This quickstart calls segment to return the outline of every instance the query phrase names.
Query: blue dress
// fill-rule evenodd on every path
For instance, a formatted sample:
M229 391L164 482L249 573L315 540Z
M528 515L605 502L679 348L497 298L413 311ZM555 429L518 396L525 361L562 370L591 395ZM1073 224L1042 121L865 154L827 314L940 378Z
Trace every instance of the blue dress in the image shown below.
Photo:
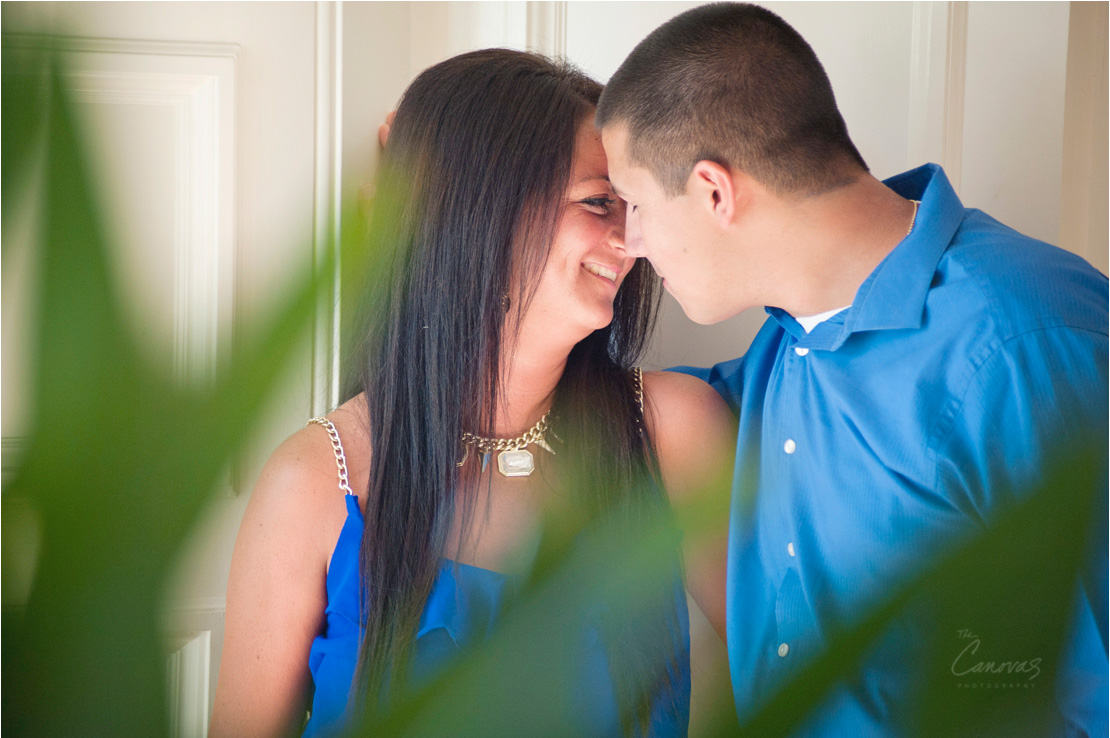
M346 494L347 516L334 551L326 581L327 599L325 630L313 641L308 662L315 686L310 719L303 734L306 738L339 734L346 725L348 697L358 657L360 631L359 620L359 559L364 523L357 496ZM445 559L421 616L411 669L412 678L418 682L431 677L469 645L479 643L492 632L505 594L513 585L515 577ZM610 680L604 647L591 629L584 637L583 675L576 688L576 715L581 715L584 735L621 737L614 689ZM687 735L690 687L688 610L679 588L678 621L681 632L680 671L673 680L673 694L662 695L652 705L649 735L658 738Z

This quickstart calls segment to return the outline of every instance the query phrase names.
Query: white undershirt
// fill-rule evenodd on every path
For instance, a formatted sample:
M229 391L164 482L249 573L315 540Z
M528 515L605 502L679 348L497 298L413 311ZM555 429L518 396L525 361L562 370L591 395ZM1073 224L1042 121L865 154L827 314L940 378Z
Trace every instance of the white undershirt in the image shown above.
M816 326L848 308L851 306L847 306L836 309L814 315L801 317L794 316L796 321L800 324L807 334L813 330Z

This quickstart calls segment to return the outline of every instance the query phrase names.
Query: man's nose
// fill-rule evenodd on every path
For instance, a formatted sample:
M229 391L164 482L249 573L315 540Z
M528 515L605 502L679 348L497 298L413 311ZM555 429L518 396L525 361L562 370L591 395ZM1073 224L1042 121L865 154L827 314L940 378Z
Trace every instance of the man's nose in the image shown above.
M640 224L640 217L635 208L628 207L626 213L624 231L624 249L629 256L638 257L642 257L646 256Z

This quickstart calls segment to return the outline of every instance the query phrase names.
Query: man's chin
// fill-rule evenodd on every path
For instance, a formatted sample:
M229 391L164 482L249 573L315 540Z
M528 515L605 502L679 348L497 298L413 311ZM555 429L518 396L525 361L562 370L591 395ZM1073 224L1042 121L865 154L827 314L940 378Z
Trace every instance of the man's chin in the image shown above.
M701 315L702 314L693 315L687 311L687 317L693 322L700 325L707 326L713 325L721 322L731 316L720 317Z
M667 289L682 309L687 318L693 322L702 325L712 325L726 320L739 312L729 312L721 310L719 306L708 305L698 301L686 300Z

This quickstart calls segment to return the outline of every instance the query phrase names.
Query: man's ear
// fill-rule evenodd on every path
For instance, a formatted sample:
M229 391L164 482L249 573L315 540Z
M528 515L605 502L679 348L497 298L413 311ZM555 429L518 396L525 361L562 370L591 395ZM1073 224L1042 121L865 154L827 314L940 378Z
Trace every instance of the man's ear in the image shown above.
M737 198L744 183L738 180L737 173L722 165L709 160L701 160L695 164L687 183L688 192L700 203L710 210L712 216L722 228L732 224L737 215Z

